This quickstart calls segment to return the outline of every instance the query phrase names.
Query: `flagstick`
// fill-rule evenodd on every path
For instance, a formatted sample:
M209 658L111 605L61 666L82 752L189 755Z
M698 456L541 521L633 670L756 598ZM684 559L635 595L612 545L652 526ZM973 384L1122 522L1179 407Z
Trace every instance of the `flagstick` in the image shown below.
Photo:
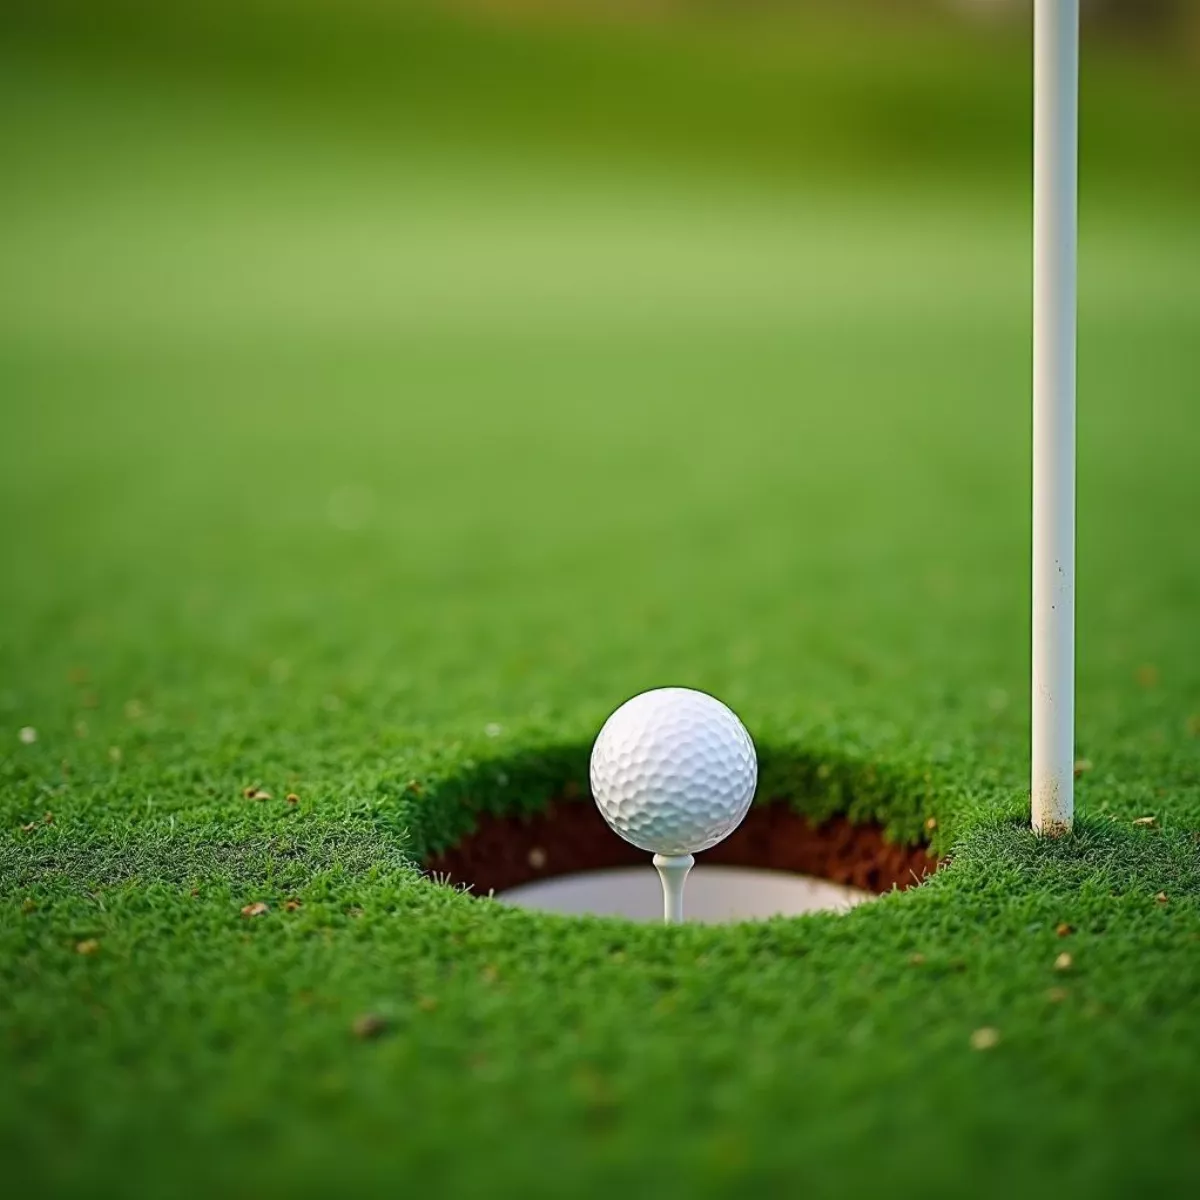
M1031 796L1033 831L1054 836L1071 830L1073 818L1074 714L1074 614L1077 166L1079 0L1036 0L1034 42L1034 231L1032 747Z

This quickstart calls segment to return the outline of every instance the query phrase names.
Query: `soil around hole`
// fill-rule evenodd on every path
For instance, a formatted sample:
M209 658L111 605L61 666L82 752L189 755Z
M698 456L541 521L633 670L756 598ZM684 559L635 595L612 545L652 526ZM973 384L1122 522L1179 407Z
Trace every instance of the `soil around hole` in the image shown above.
M544 812L527 816L480 815L477 828L456 846L426 859L424 868L482 896L545 878L601 869L645 864L648 856L613 833L590 801L553 801ZM879 824L854 824L839 816L818 824L792 810L784 800L752 807L740 827L724 841L702 855L703 863L777 870L823 878L878 894L919 884L940 865L924 847L908 847L886 842Z

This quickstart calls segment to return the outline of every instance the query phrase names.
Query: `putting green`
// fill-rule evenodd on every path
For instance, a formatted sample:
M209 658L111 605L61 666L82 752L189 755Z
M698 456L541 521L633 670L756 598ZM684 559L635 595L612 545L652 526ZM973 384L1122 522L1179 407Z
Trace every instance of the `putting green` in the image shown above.
M1078 815L1075 837L1040 843L1027 830L1029 487L1029 226L1023 181L864 185L849 173L813 184L625 167L416 139L358 145L246 99L28 52L4 76L5 110L19 113L0 228L0 483L5 581L0 607L0 1138L23 1193L348 1193L357 1187L541 1195L779 1190L844 1196L896 1185L938 1191L1191 1195L1200 1173L1200 663L1195 388L1200 369L1200 240L1176 177L1131 209L1117 185L1084 206L1081 244ZM414 865L469 831L477 812L532 811L585 778L589 742L612 707L637 690L670 682L705 688L739 711L763 752L761 799L782 796L816 818L845 812L952 858L931 881L847 913L735 927L669 929L527 913L439 886ZM1095 111L1120 113L1117 83Z

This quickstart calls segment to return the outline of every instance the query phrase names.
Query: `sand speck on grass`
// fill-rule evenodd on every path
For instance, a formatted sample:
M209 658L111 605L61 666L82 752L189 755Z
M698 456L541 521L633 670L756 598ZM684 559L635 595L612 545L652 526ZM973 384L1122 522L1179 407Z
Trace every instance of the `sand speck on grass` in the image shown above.
M995 1027L981 1027L973 1032L970 1039L971 1047L978 1051L990 1050L1000 1042L1000 1033Z

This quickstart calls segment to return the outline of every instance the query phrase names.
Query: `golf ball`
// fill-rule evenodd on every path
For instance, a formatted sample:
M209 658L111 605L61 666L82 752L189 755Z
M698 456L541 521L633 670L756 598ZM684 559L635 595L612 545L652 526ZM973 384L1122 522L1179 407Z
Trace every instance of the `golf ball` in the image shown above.
M643 693L626 702L609 717L596 739L590 762L591 791L606 822L621 837L645 851L672 856L690 854L710 848L731 833L743 819L753 797L757 780L757 760L752 740L737 716L718 700L702 692L684 688L662 688Z

